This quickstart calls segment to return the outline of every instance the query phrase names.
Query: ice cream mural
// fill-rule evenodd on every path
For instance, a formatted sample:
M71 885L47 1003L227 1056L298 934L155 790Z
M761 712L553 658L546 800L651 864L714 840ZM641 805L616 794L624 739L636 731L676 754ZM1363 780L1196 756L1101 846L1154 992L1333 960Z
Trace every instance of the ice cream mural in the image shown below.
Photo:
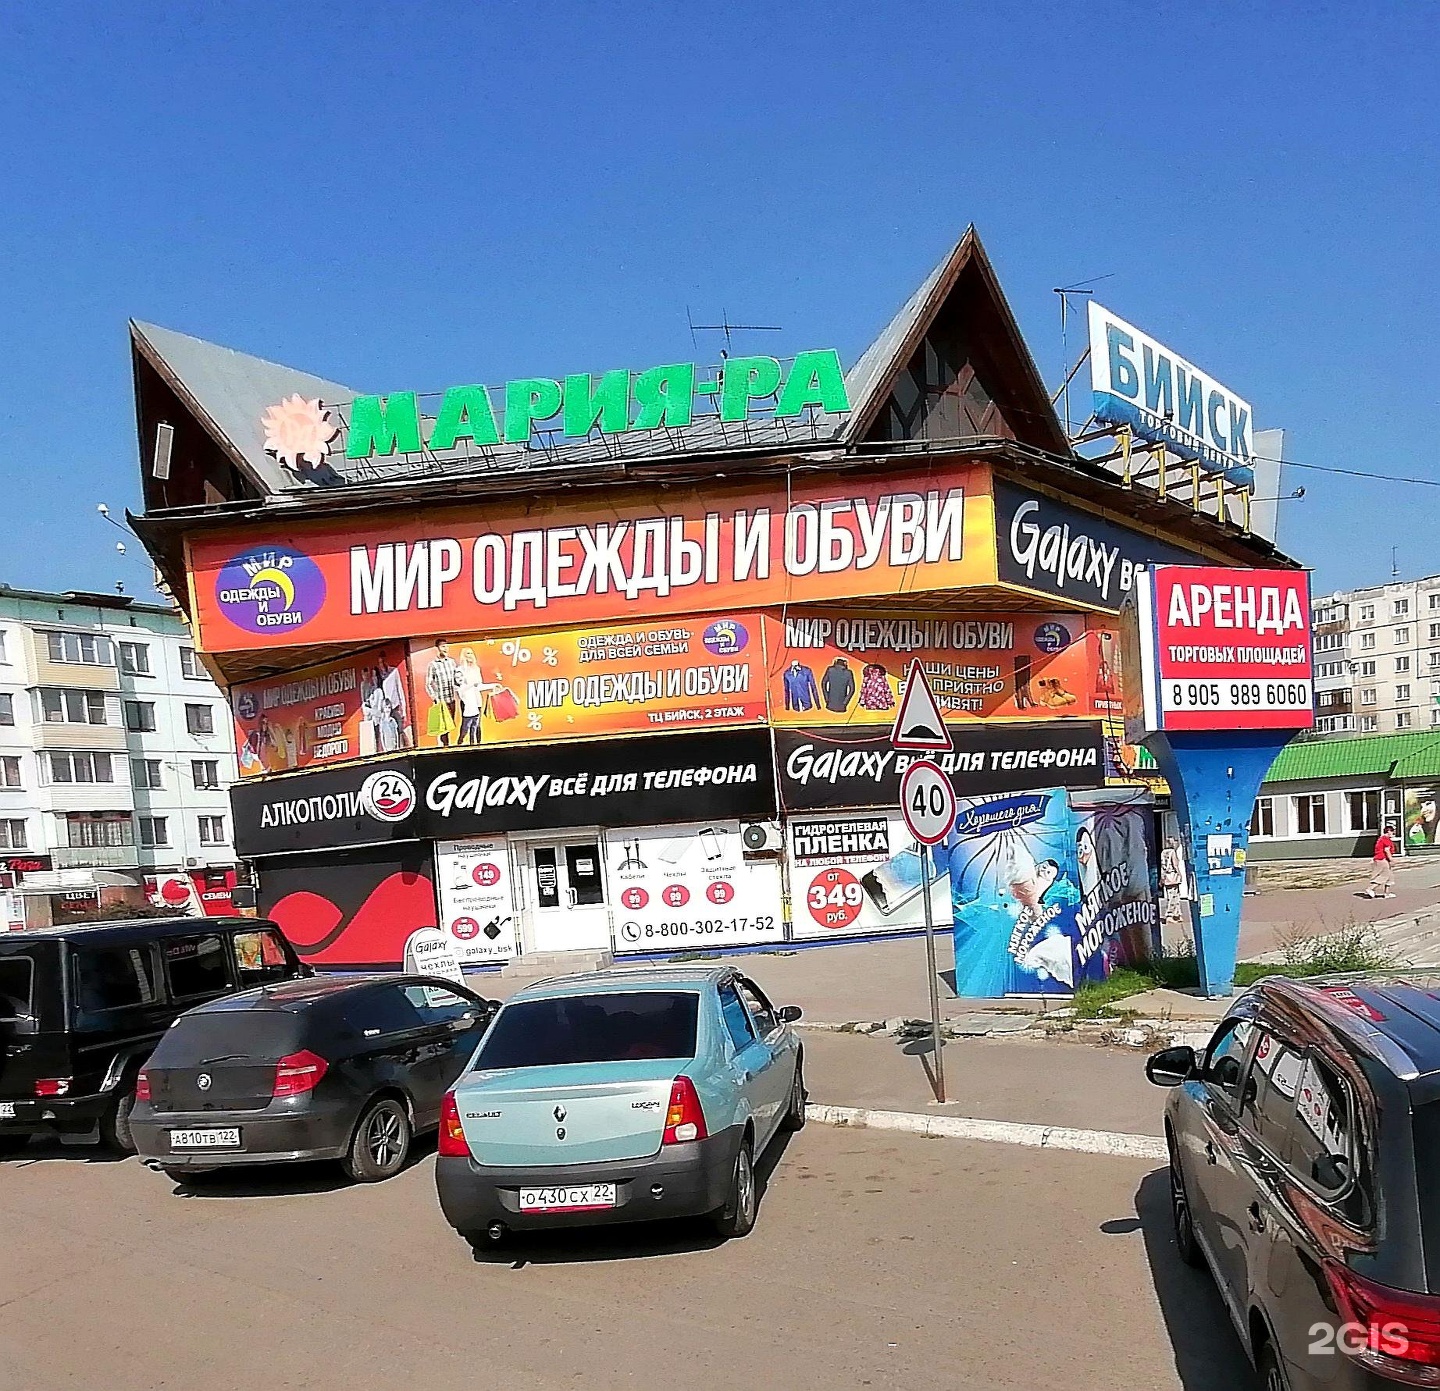
M961 801L954 832L936 852L937 868L948 871L952 893L956 990L961 997L997 997L1007 994L1068 993L1083 981L1104 979L1113 965L1142 959L1149 953L1157 919L1151 878L1146 813L1141 807L1116 805L1074 810L1061 790Z

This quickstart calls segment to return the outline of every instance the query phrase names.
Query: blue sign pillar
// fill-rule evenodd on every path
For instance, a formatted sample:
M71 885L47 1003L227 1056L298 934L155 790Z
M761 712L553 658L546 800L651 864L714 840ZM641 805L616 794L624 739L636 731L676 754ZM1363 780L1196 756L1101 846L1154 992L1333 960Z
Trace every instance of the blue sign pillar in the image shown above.
M1191 917L1201 987L1209 998L1231 994L1237 957L1250 821L1259 785L1275 758L1296 730L1189 731L1171 730L1148 734L1144 741L1166 779L1188 848L1194 883Z

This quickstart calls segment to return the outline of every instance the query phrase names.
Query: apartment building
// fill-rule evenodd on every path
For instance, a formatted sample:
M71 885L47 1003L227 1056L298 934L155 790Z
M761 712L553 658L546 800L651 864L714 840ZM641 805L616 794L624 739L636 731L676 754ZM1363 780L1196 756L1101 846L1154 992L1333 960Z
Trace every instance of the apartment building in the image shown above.
M115 594L37 592L0 586L0 871L7 926L32 925L86 914L117 902L164 903L180 908L227 910L235 865L227 792L237 773L233 727L224 695L199 662L178 611Z
M1398 733L1440 727L1440 574L1412 581L1401 581L1319 597L1313 601L1317 733L1334 734Z

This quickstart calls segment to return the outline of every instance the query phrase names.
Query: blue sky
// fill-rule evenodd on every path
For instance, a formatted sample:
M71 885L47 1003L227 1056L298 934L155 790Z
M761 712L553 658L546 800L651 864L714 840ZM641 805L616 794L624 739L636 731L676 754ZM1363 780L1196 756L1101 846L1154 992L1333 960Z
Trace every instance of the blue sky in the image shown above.
M1433 430L1436 384L1440 10L1427 4L1265 5L561 4L7 6L0 16L3 317L0 464L9 510L0 582L41 587L149 587L138 544L122 559L94 504L138 505L138 480L125 319L145 318L362 388L385 391L691 358L685 311L785 327L743 347L781 353L832 344L851 362L969 221L976 222L1047 381L1063 374L1056 286L1103 275L1103 301L1252 400L1258 427L1285 426L1293 459L1440 480ZM1440 490L1296 473L1308 496L1284 506L1281 544L1315 568L1321 590L1388 578L1393 545L1403 575L1439 572Z

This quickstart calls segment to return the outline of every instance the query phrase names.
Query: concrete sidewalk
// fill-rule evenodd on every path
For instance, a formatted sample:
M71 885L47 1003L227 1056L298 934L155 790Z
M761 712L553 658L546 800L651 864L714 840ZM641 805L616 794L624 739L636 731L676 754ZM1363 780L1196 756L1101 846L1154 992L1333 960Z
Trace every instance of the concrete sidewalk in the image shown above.
M1351 924L1366 924L1403 914L1414 914L1440 901L1440 857L1426 857L1396 862L1397 896L1392 899L1370 899L1363 896L1373 866L1369 859L1347 861L1353 872L1346 882L1319 888L1273 888L1245 897L1240 938L1240 960L1251 960L1279 949L1288 935L1312 936L1335 932Z
M1156 1136L1163 1135L1163 1109L1167 1092L1148 1083L1144 1075L1145 1054L1073 1042L972 1038L949 1041L944 1051L948 1105L934 1104L928 1041L903 1045L893 1038L805 1031L802 1036L811 1101L826 1105L941 1115Z

